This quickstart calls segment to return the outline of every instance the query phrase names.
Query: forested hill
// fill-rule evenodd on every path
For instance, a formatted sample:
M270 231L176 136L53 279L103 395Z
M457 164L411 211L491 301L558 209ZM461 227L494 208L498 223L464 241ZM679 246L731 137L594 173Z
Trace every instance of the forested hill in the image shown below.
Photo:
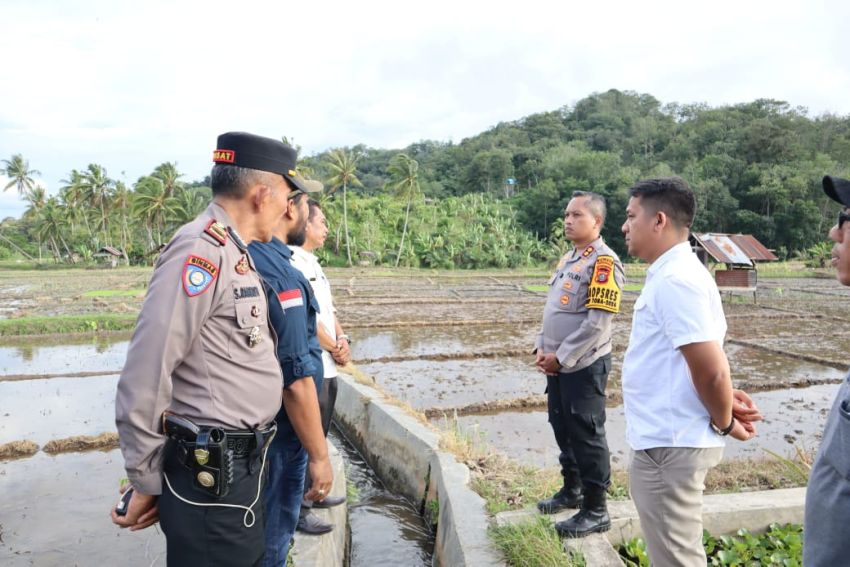
M338 148L304 158L298 168L325 183L326 190L321 196L332 232L321 255L327 263L352 265L360 261L401 266L444 268L514 267L541 264L557 257L564 247L561 214L573 190L592 190L607 197L610 212L603 236L621 255L626 256L621 232L628 187L641 178L675 175L684 176L698 195L697 231L752 233L782 258L811 249L822 255L826 231L837 209L821 192L821 178L826 174L850 177L850 116L813 116L782 101L766 100L715 108L702 104L663 104L651 95L613 90L584 98L574 105L501 124L459 143L423 141L398 151L363 147ZM174 163L162 163L131 185L110 178L104 166L92 163L68 173L57 195L47 195L36 181L38 173L21 154L2 161L9 183L30 205L22 220L7 219L0 223L0 259L21 256L40 261L91 263L102 246L113 246L133 263L149 263L160 245L168 241L177 227L201 212L211 198L207 180L187 184Z
M427 141L413 144L402 151L419 162L419 177L424 196L435 198L485 192L506 200L515 209L519 223L543 240L549 236L573 190L592 190L605 195L609 203L609 218L604 235L619 251L624 251L620 229L627 200L626 190L636 179L677 174L688 180L698 196L699 207L695 229L701 231L751 233L782 256L805 249L822 240L835 212L821 191L821 178L826 174L850 176L850 117L829 115L811 117L806 110L781 101L761 99L753 102L715 108L702 104L665 104L650 95L612 90L584 98L574 105L501 124L457 144ZM390 178L386 170L396 151L357 146L349 149L364 155L356 165L364 187L355 191L370 194L381 193ZM329 177L327 154L319 154L306 159L321 179ZM515 178L516 185L506 185L507 178Z

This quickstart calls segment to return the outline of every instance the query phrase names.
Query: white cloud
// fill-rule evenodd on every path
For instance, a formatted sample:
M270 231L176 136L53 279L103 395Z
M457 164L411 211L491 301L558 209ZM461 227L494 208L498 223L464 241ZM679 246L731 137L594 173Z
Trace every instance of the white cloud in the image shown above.
M176 161L190 180L207 175L216 134L234 129L294 137L309 153L360 142L379 147L400 147L420 139L459 140L500 122L571 104L590 93L615 88L649 93L664 102L706 102L716 105L769 97L808 107L812 113L850 113L850 71L845 64L846 44L842 27L850 15L850 6L837 0L717 1L711 3L653 2L466 2L435 0L416 9L393 2L314 1L295 4L269 0L238 4L224 0L132 3L103 0L75 4L42 0L4 1L4 21L11 22L0 36L0 56L22 71L8 76L0 95L0 159L20 151L53 187L73 169L95 162L105 165L110 175L131 182L164 161Z

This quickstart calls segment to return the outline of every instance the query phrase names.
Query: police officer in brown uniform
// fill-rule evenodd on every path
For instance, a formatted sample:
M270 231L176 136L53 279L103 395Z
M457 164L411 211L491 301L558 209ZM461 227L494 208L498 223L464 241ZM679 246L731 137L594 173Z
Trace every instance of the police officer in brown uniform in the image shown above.
M618 257L603 241L600 235L606 212L604 199L595 193L575 191L567 207L564 220L565 237L574 244L574 249L564 255L551 279L541 330L536 341L536 363L540 371L547 374L548 416L561 452L559 459L564 480L563 486L553 497L537 503L540 511L548 514L567 508L581 508L571 519L555 524L558 532L571 538L608 530L611 526L606 505L606 491L610 481L610 463L605 431L605 389L611 364L611 326L613 315L619 311L624 279L623 267Z
M112 512L113 523L136 531L160 521L167 540L168 565L254 565L260 563L264 550L262 484L266 448L274 433L273 418L281 407L282 376L275 352L276 338L269 325L267 297L247 249L247 242L271 240L272 230L286 208L289 192L307 182L292 172L287 159L293 150L279 141L243 133L230 133L219 136L211 178L213 202L197 219L178 230L157 261L117 387L116 422L132 492Z

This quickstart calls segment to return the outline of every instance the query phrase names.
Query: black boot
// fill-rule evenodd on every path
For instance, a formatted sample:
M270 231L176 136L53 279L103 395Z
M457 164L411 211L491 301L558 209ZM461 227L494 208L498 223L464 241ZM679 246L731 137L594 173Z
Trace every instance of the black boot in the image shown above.
M565 479L564 486L550 498L539 501L537 505L540 512L544 514L552 514L564 509L573 508L578 508L582 502L582 490L580 482L576 479L573 483Z
M586 536L592 533L609 531L611 523L606 504L606 492L604 488L594 487L585 491L584 498L579 512L567 520L556 523L555 528L560 535L569 538L577 538Z

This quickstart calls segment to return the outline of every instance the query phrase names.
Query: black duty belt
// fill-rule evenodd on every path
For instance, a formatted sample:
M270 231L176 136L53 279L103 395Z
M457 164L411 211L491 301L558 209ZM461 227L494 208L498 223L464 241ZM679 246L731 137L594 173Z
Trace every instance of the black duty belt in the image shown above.
M187 418L166 411L162 418L163 431L174 444L176 458L193 474L193 486L217 498L225 497L234 478L234 461L238 459L248 459L248 471L252 474L259 457L276 431L275 425L265 429L228 431L217 427L199 426Z

